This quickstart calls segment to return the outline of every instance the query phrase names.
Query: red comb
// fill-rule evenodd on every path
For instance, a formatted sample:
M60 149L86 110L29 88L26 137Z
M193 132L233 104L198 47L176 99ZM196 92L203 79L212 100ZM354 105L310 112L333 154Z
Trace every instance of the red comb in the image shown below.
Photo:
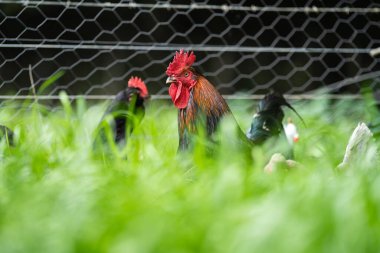
M185 52L182 48L179 52L177 51L172 62L169 65L165 73L169 76L174 75L178 75L185 69L191 66L195 61L196 57L193 52Z
M140 89L140 96L144 98L148 96L148 92L147 88L145 84L142 80L141 78L135 77L132 76L129 80L128 83L128 87L130 87Z

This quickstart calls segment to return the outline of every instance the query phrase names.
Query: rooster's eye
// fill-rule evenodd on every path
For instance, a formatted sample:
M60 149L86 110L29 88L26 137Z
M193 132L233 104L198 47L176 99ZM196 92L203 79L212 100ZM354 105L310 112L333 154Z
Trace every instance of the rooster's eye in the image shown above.
M184 76L187 77L189 76L189 72L185 72Z

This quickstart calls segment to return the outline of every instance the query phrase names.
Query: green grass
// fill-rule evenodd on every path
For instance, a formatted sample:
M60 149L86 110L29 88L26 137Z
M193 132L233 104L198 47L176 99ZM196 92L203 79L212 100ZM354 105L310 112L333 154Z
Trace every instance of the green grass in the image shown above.
M93 154L93 135L104 109L104 104L88 106L82 100L71 105L66 102L53 111L37 106L27 109L19 109L15 103L9 103L0 110L0 122L15 130L17 146L9 149L3 142L0 146L0 252L219 252L377 252L380 248L380 180L377 161L363 159L362 163L343 172L334 169L342 159L349 136L359 121L368 121L371 117L364 103L348 101L329 106L327 101L299 102L294 104L306 121L307 127L303 127L293 114L289 112L298 125L301 139L295 150L297 160L304 165L303 169L288 172L282 171L269 175L264 173L262 169L271 155L271 146L267 145L264 149L254 149L251 154L253 161L248 161L233 144L228 122L222 127L226 137L216 157L209 157L200 146L193 153L181 156L176 155L177 139L176 109L170 104L152 100L148 106L146 117L127 145L128 160L123 160L116 154L107 155ZM246 108L251 102L229 101L236 118L245 130L250 123L253 111Z

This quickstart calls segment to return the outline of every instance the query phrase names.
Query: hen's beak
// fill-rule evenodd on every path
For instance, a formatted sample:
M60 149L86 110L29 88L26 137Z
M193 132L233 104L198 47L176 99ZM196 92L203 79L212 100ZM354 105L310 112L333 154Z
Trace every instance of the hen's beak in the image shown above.
M170 84L177 81L177 79L173 76L169 76L166 81L166 84Z

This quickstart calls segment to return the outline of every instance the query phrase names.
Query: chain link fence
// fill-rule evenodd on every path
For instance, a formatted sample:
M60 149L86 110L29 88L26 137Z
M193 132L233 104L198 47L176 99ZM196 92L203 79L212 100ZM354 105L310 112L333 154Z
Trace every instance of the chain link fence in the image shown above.
M129 76L134 75L142 77L146 82L153 98L168 98L165 71L176 50L183 48L195 51L197 58L196 65L216 86L221 93L231 98L254 98L271 90L310 99L316 89L325 88L331 94L358 94L360 86L364 81L376 90L380 82L380 56L376 56L376 49L380 47L380 3L369 1L324 1L310 0L306 1L284 0L260 1L225 1L207 0L194 2L184 1L66 1L0 0L0 98L25 98L31 94L30 65L34 83L38 86L61 70L65 73L46 92L45 98L56 98L60 90L64 90L72 97L82 95L89 99L110 97L125 87Z

